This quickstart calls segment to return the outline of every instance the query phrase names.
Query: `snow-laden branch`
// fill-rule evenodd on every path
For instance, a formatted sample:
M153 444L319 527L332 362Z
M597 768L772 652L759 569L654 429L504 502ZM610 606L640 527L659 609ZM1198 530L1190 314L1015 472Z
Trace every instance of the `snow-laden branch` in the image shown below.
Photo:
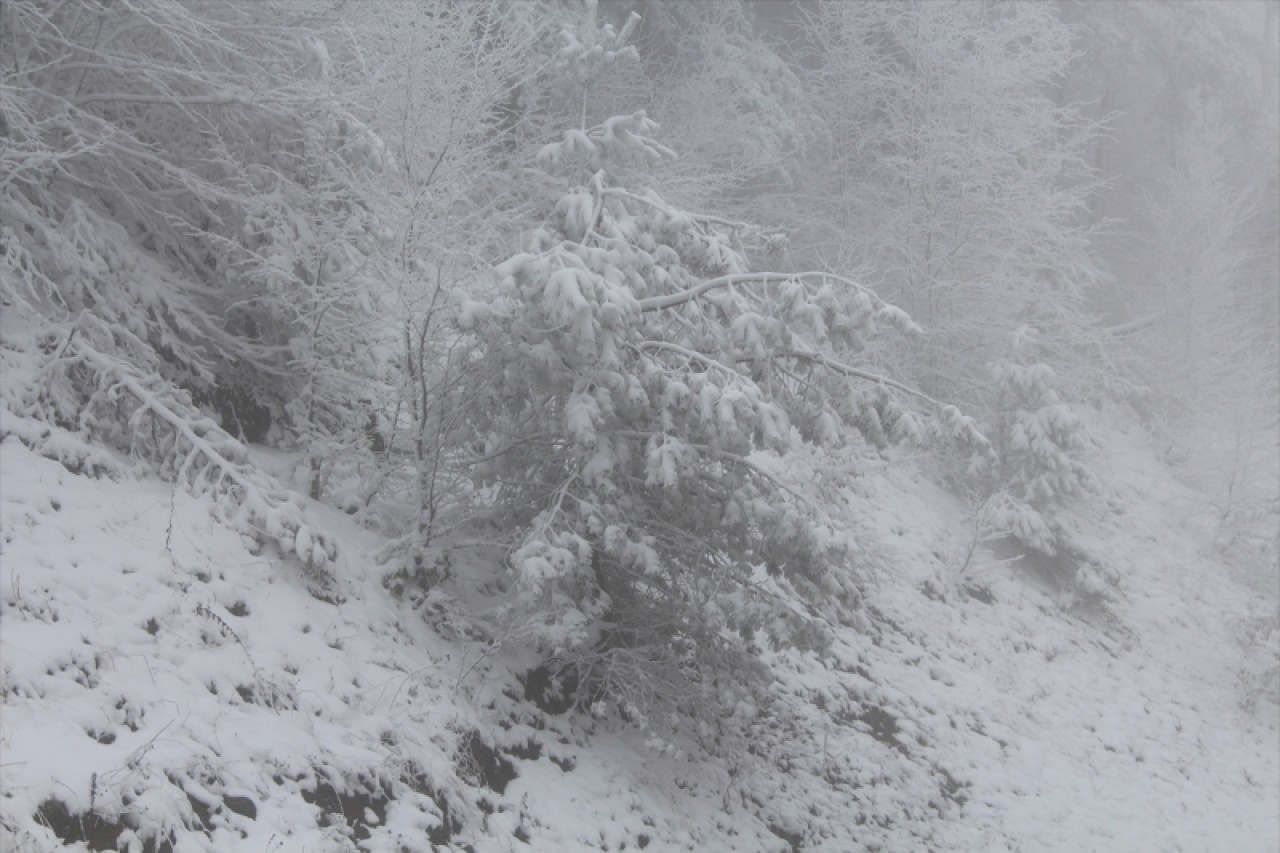
M664 341L642 341L633 345L635 349L659 350L673 353L702 364L710 369L717 369L736 375L738 373L724 364L710 357L691 349Z
M1130 334L1140 331L1160 321L1166 313L1162 310L1134 320L1112 326L1104 327L1102 331L1115 336Z
M874 307L881 308L886 304L868 288L844 277L820 271L808 271L792 273L777 273L771 272L730 274L710 279L684 291L638 300L642 312L653 312L685 304L715 289L741 284L774 283L816 278L823 281L829 281L851 287L872 298Z
M779 282L794 279L793 275L774 273L750 273L746 274L731 274L707 280L696 286L680 292L639 300L639 304L642 312L653 312L685 304L712 290L738 284Z
M70 375L77 365L89 371L89 384L95 388L83 405L80 421L89 428L106 429L127 426L133 453L148 452L156 466L197 495L207 493L234 505L229 522L260 540L270 537L287 553L294 553L313 570L330 572L339 553L335 542L307 522L298 496L277 486L271 479L249 465L244 447L206 417L183 414L184 403L170 386L155 376L146 377L125 360L107 355L85 339L87 335L75 333L87 324L98 326L93 318L82 318L45 369ZM119 399L122 391L134 400L134 407L121 409ZM111 335L105 327L87 330Z
M818 352L798 350L777 351L777 357L798 359L818 364L842 375L866 380L898 390L927 402L941 409L945 404L916 389L887 377L854 367L835 360Z
M72 106L80 107L95 103L123 103L154 104L180 106L203 105L215 105L219 106L234 105L250 106L257 105L237 95L227 94L194 95L188 96L166 95L150 95L126 92L91 93L67 100Z
M794 489L782 481L774 474L745 456L709 444L681 441L683 446L748 470L766 480L773 486L790 495L807 506L812 504L812 500ZM615 433L620 437L637 440L648 441L662 434L636 430L619 430Z
M862 379L901 391L940 408L945 404L918 390L888 377L848 365L814 351L792 349L775 352L773 357L794 359L814 363L845 376ZM737 375L735 371L715 359L684 347L662 341L644 341L634 345L636 349L660 350L673 353L698 362L710 369L718 369ZM754 362L757 358L746 356L737 358L738 362Z

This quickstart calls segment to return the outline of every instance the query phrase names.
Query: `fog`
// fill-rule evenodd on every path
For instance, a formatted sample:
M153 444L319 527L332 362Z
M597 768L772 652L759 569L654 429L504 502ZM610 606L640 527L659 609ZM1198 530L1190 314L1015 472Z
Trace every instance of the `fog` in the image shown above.
M1280 851L1280 2L848 0L2 0L0 25L0 847L5 850L250 851Z

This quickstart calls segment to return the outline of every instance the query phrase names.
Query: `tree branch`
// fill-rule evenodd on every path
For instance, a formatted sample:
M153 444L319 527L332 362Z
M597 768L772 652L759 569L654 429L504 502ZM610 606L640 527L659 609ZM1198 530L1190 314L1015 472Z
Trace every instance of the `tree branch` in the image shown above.
M742 455L721 449L708 444L693 443L681 440L682 445L743 467L767 480L775 487L789 494L804 504L812 505L811 499L791 488L771 473ZM621 437L647 441L659 433L634 430L617 430L613 433Z
M886 303L873 292L864 286L844 277L821 271L806 271L793 273L761 273L731 274L707 280L696 286L685 291L639 300L641 311L646 313L665 309L684 304L697 298L711 290L736 284L763 283L800 280L807 278L818 278L824 281L831 281L854 288L870 297L877 308L883 307Z
M184 96L162 95L150 95L122 92L104 92L89 94L67 100L72 106L80 107L92 103L125 103L156 104L177 106L200 105L234 105L251 106L255 104L236 95L224 94Z
M833 371L850 377L863 379L893 388L928 402L937 407L943 407L943 403L914 388L886 377L844 364L819 353L800 350L777 352L775 356L804 360L819 364Z
M1137 319L1113 326L1104 327L1100 330L1112 335L1125 335L1139 331L1159 321L1166 313L1162 310Z
M685 291L639 300L641 311L646 313L666 309L687 303L712 290L736 284L759 283L767 283L773 281L784 281L794 279L798 276L791 274L767 273L752 273L750 274L732 274L711 279Z

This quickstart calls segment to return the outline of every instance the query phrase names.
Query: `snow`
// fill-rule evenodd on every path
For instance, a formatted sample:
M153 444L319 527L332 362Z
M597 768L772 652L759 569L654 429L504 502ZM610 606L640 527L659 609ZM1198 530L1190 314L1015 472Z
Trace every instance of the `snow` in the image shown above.
M1089 426L1110 461L1106 485L1081 522L1093 551L1121 569L1118 589L1105 603L1069 599L1050 583L1051 571L980 550L958 579L969 536L964 508L903 460L849 481L836 508L854 529L869 595L860 624L841 628L829 653L769 652L778 673L771 705L737 703L754 739L725 741L715 757L608 720L547 713L520 699L521 650L440 637L410 607L390 597L372 555L384 543L333 509L308 503L307 516L339 544L338 590L317 591L297 555L258 547L217 520L214 504L152 479L77 475L33 449L21 423L7 418L0 458L3 481L1 800L5 850L110 849L63 842L44 824L55 800L110 827L128 807L138 839L173 833L181 850L392 850L403 849L565 850L726 850L807 850L1168 851L1280 850L1280 721L1273 703L1245 710L1237 678L1260 651L1242 648L1235 625L1257 604L1213 559L1199 528L1179 523L1198 496L1169 475L1140 434L1101 422ZM501 784L485 762L492 749L515 775Z
M635 13L619 28L560 3L420 9L352 4L316 18L164 0L99 6L17 0L4 8L17 61L0 88L6 139L0 221L0 850L160 851L1280 851L1280 630L1275 441L1274 302L1266 285L1276 176L1254 168L1276 117L1205 133L1189 117L1229 113L1243 78L1214 58L1221 47L1252 56L1252 28L1145 4L1133 16L1029 4L826 4L806 10L654 8L638 52ZM1166 142L1144 155L1084 102L1127 72L1143 84L1116 96ZM1186 451L1173 460L1112 392L1139 406ZM1152 203L1112 241L1083 213L1138 214L1138 195ZM1160 302L1159 322L1096 328L1092 312L1144 314ZM1158 69L1187 26L1213 37ZM1166 97L1196 68L1223 83ZM671 121L679 159L636 99ZM911 30L892 55L853 49ZM814 49L812 64L786 45L794 34ZM876 292L919 310L927 331ZM852 265L867 286L822 270ZM489 267L518 238L528 250ZM1134 198L1096 196L1110 182ZM1153 48L1132 64L1125 43Z

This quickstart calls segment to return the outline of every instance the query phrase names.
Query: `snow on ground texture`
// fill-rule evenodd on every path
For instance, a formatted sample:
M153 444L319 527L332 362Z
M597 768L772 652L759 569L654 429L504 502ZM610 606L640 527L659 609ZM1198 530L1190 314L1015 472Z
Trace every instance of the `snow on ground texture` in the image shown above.
M673 777L710 789L702 765L647 752L633 733L597 738L587 750L575 731L520 726L468 701L470 682L487 677L475 649L446 645L387 596L373 562L362 557L380 545L337 513L313 506L345 544L345 601L322 601L310 593L302 567L271 553L252 554L245 540L214 521L207 505L156 481L98 480L77 476L12 439L0 445L3 487L3 660L0 672L4 851L64 849L48 824L65 810L89 825L65 849L114 849L116 833L174 835L177 850L333 850L526 849L522 835L540 849L634 849L643 841L690 850L708 849L741 828L718 826L719 816L672 785ZM548 744L521 762L520 777L507 781L490 742L521 752L520 738L537 735ZM117 824L124 811L136 817L132 831ZM753 837L745 849L765 849Z
M1248 597L1207 554L1202 533L1180 522L1196 495L1172 482L1137 435L1102 427L1111 493L1095 498L1087 526L1091 546L1120 571L1120 592L1106 605L1071 605L1029 565L1003 563L981 550L962 579L983 595L966 594L959 578L968 530L956 503L902 465L850 485L847 512L866 543L870 591L863 630L843 632L826 655L775 652L775 709L748 709L762 758L735 747L711 761L647 746L643 733L521 707L511 657L439 638L413 611L389 598L370 554L381 543L337 512L311 506L346 554L337 591L315 591L301 565L218 525L206 504L153 480L90 479L30 451L17 439L26 425L10 421L1 451L3 532L0 757L3 850L128 849L129 838L171 837L176 850L289 851L435 849L513 850L1280 851L1280 730L1274 705L1244 711L1237 679L1247 656L1232 631L1232 618L1250 607ZM63 813L82 816L77 835L58 822Z
M989 834L980 849L1138 851L1280 850L1280 730L1274 705L1250 713L1243 709L1237 680L1247 654L1232 631L1232 618L1250 607L1246 595L1180 520L1196 496L1170 479L1138 437L1098 423L1093 430L1105 447L1105 492L1091 499L1090 547L1121 573L1119 594L1104 610L1084 604L1061 611L1061 595L1036 585L1031 566L991 564L970 567L995 597L995 604L922 601L908 584L885 584L877 595L886 614L911 626L922 647L940 656L935 665L955 681L951 694L964 693L991 735L1002 740L1000 759L972 767L964 824L983 827ZM927 566L924 485L914 484L896 523L917 528L901 549L904 564ZM915 669L902 673L915 683L901 690L922 698L931 686ZM933 497L931 506L945 506L945 498Z

